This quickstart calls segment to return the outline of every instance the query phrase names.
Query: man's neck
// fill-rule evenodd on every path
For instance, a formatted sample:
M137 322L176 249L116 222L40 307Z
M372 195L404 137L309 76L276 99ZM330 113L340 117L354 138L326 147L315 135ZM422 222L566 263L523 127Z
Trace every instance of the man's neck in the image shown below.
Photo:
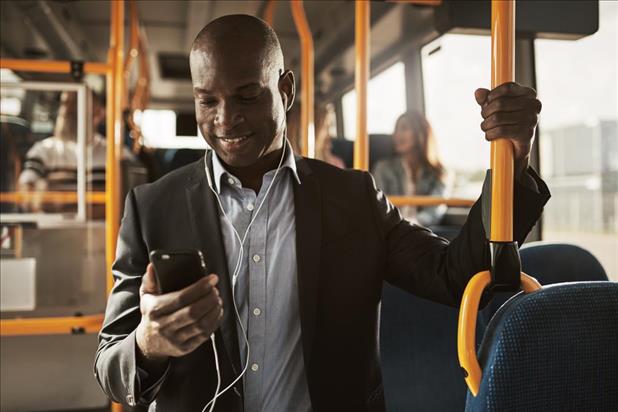
M276 169L280 161L284 147L283 147L262 157L259 161L252 165L245 167L236 167L225 165L226 169L235 176L239 178L243 186L254 190L256 194L259 193L261 186L264 174L271 170Z

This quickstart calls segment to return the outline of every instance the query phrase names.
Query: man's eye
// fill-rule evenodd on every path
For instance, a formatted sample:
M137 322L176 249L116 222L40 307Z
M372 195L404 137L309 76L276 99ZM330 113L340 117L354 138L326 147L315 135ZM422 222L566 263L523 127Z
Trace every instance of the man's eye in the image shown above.
M201 99L199 102L200 106L207 107L212 107L216 104L216 100L214 99Z

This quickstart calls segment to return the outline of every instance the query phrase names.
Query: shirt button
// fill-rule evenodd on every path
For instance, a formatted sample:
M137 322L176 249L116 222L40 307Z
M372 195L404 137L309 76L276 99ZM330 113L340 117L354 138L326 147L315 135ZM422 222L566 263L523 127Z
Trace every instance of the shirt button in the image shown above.
M252 203L250 203L246 206L247 210L252 211L254 210L254 204Z
M254 316L260 316L261 312L260 308L254 308L253 312Z
M134 406L136 405L134 399L134 397L130 394L126 396L126 400L128 405L130 406Z
M258 254L255 254L253 257L253 261L257 263L260 262L261 258Z
M253 363L251 366L251 370L255 372L258 371L259 367L260 366L256 363Z
M229 179L227 180L229 184L233 185L235 184L235 180L234 179L230 177L231 178L227 178Z

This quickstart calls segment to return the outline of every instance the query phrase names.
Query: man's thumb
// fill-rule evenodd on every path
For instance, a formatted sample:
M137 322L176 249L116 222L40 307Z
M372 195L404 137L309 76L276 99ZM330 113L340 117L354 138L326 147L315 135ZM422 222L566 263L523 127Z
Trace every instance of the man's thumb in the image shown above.
M154 268L151 262L150 264L149 262L146 272L143 277L140 289L140 295L143 295L144 293L155 294L160 294L160 290L154 273Z
M490 92L488 89L480 88L475 91L475 98L478 104L482 106L485 102Z

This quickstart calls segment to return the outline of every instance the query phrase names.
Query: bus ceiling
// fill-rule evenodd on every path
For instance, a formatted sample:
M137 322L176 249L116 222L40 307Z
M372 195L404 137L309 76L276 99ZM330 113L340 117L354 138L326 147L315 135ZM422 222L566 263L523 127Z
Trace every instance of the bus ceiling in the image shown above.
M190 82L188 70L188 52L193 36L204 23L224 14L243 13L269 18L280 37L287 65L299 75L301 62L299 38L295 27L289 2L277 1L269 8L270 2L235 1L193 2L159 1L154 8L153 2L137 2L139 17L143 25L151 54L152 106L172 108L185 111L192 110ZM101 61L106 60L109 19L109 8L106 2L57 2L45 0L39 2L25 1L2 1L2 58ZM370 53L372 75L447 32L489 34L490 1L445 0L422 4L406 1L372 2L370 15L371 33ZM315 48L315 101L333 101L354 85L354 3L346 1L319 2L305 1L304 5ZM575 40L594 33L598 28L598 1L561 1L559 9L553 1L517 2L516 12L518 36ZM47 74L20 73L23 78L33 80L55 80L54 76ZM20 21L31 29L26 37L19 28Z

